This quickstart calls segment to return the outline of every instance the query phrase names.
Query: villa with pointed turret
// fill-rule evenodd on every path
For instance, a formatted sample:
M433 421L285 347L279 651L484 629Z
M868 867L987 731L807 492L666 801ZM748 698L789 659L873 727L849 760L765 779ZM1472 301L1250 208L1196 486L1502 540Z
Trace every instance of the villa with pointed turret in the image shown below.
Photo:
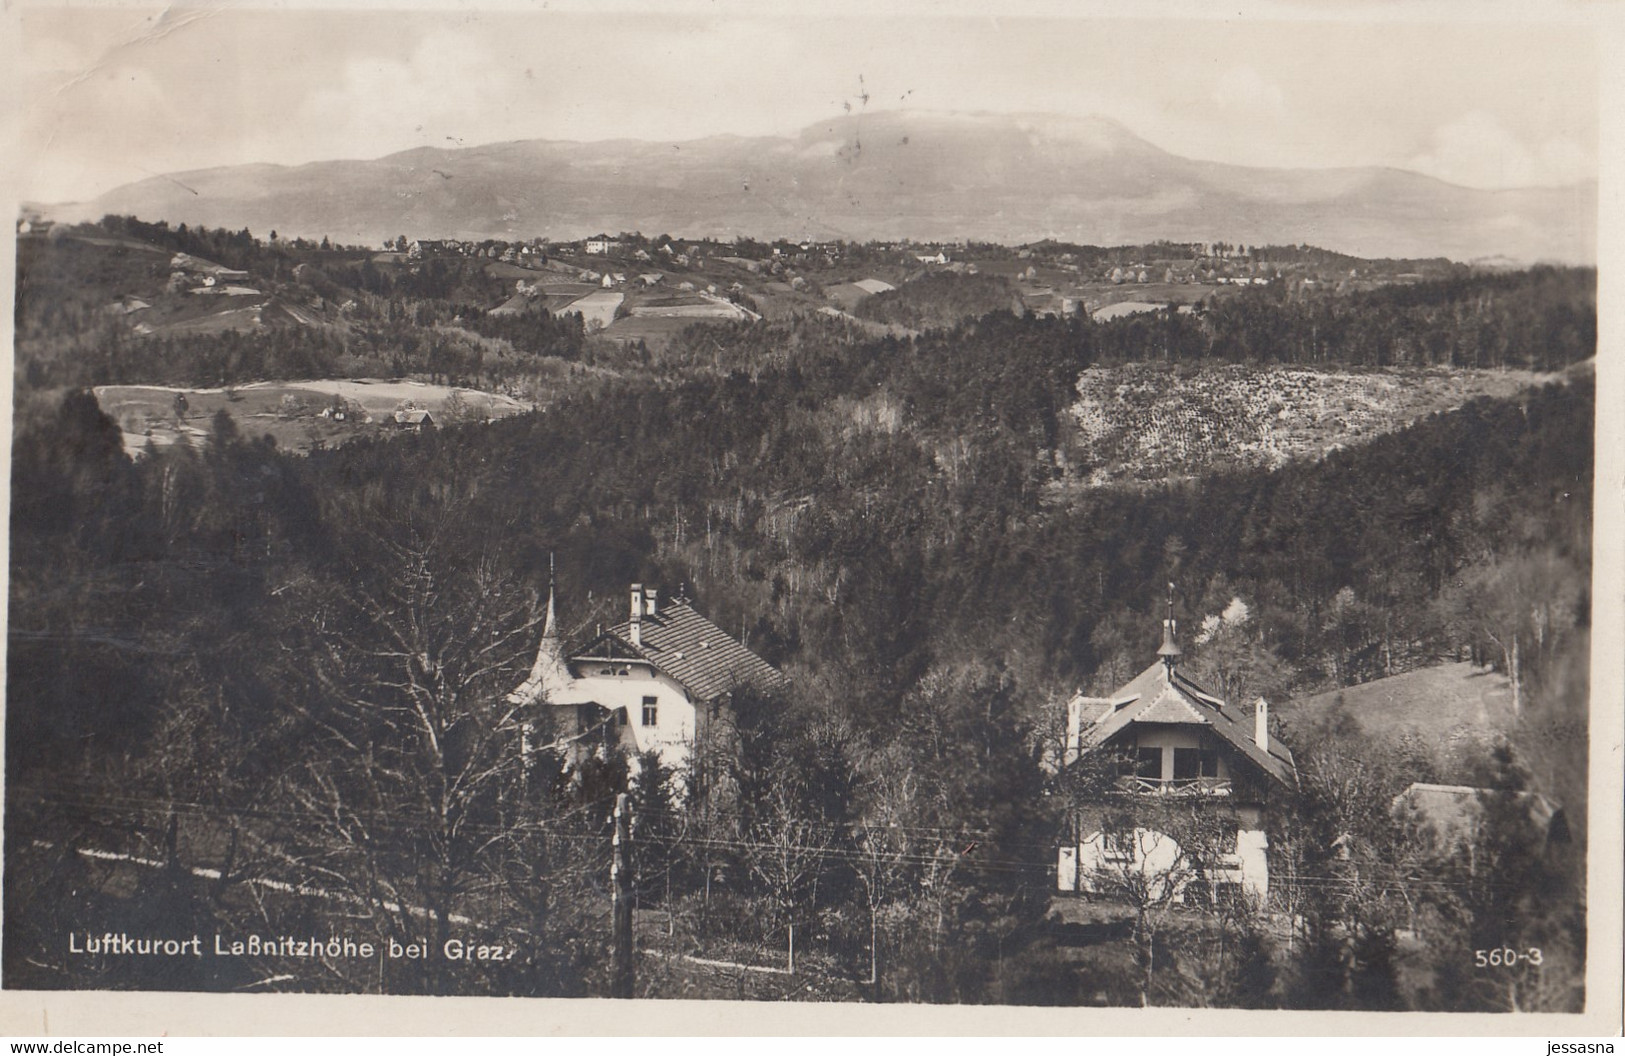
M1106 763L1111 770L1096 803L1084 804L1070 817L1057 858L1057 887L1064 892L1106 893L1126 881L1143 883L1158 874L1177 875L1178 897L1222 898L1240 893L1261 902L1268 894L1267 840L1262 815L1269 800L1296 788L1296 772L1291 751L1269 732L1268 703L1261 696L1253 703L1250 715L1203 687L1180 668L1181 656L1171 598L1156 661L1106 698L1078 695L1069 702L1064 766L1073 767L1090 760ZM1183 846L1173 834L1159 829L1159 819L1199 817L1206 819L1201 847Z
M702 723L740 687L773 692L787 683L784 675L711 622L682 597L662 605L657 589L631 584L627 620L601 632L579 647L569 648L559 635L553 593L550 589L542 639L528 678L507 697L511 704L549 709L553 737L569 744L568 754L574 759L613 746L634 755L654 750L665 766L680 770L687 765Z

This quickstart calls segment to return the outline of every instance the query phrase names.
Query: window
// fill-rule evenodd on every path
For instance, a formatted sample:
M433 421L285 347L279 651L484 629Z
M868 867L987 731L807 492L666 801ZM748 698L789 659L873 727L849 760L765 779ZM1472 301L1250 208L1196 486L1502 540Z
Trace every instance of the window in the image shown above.
M1135 775L1139 777L1157 780L1162 779L1162 749L1158 747L1142 747L1136 750L1135 763Z
M641 725L646 726L653 726L657 724L657 698L652 696L643 696L642 701Z
M1132 828L1118 828L1104 830L1101 835L1102 856L1109 860L1132 860L1135 855L1135 834Z
M1175 748L1174 753L1174 779L1178 781L1191 781L1199 777L1214 778L1218 777L1217 760L1217 752L1193 748Z

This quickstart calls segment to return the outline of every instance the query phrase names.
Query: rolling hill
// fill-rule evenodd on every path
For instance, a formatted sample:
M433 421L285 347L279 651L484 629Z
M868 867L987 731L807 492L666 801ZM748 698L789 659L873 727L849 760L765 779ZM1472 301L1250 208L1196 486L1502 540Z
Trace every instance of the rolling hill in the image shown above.
M1361 256L1543 259L1584 263L1595 259L1597 184L1498 191L1473 190L1393 169L1286 170L1244 167L1187 159L1160 149L1109 119L882 111L819 122L790 137L721 136L682 142L529 140L458 149L419 148L374 160L327 161L291 167L257 164L187 172L131 183L90 202L51 210L65 220L115 213L194 224L376 242L402 233L425 237L582 237L599 231L868 239L1032 241L1048 238L1095 244L1221 239L1250 244L1308 242Z
M1513 724L1510 684L1502 674L1460 662L1438 665L1327 692L1281 705L1276 711L1283 725L1295 730L1306 730L1346 714L1366 736L1378 738L1412 734L1437 744L1464 737L1486 737Z

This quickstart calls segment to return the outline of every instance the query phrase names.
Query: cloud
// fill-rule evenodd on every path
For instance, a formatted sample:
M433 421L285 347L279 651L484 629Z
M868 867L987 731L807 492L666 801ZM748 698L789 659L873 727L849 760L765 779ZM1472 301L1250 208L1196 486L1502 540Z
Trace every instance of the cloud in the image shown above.
M716 134L787 134L859 103L859 75L876 108L1107 114L1168 151L1217 161L1282 167L1381 164L1418 168L1449 180L1485 186L1568 181L1596 170L1594 64L1572 34L1516 36L1529 59L1510 71L1482 58L1505 52L1511 32L1499 29L1434 67L1421 60L1438 51L1438 35L1398 29L1257 28L1220 22L1184 24L1177 34L1150 20L1112 22L1005 20L995 32L972 20L828 16L789 18L611 12L282 10L211 6L207 17L85 6L27 10L15 121L23 141L15 160L30 198L80 198L151 173L251 162L297 163L332 157L375 157L410 148L540 138L589 140L626 137L668 142Z
M169 94L148 69L109 61L65 84L60 92L37 97L23 118L21 135L31 149L22 153L18 173L28 191L36 196L60 199L87 196L112 179L134 180L174 166L186 156L184 150L177 150L176 113Z
M314 155L365 157L403 149L414 144L445 147L497 137L490 134L500 127L526 95L524 67L497 50L476 44L468 35L454 32L423 39L406 54L360 54L342 60L336 73L312 86L296 110L297 123L323 142Z
M1211 94L1213 101L1224 111L1249 113L1262 116L1278 116L1285 111L1285 97L1278 84L1266 78L1250 65L1239 65L1226 70L1218 79Z
M1428 148L1406 161L1406 167L1460 185L1485 188L1502 188L1566 184L1597 176L1596 155L1568 136L1556 136L1528 144L1510 131L1495 115L1476 109L1436 128Z

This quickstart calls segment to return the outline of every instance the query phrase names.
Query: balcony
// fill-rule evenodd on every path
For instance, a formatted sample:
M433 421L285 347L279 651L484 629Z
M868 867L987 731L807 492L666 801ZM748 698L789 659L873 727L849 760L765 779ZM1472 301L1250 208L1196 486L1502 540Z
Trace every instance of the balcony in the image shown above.
M1199 796L1229 796L1231 792L1231 780L1207 776L1192 778L1159 778L1125 775L1116 781L1115 790L1120 793L1144 795Z

